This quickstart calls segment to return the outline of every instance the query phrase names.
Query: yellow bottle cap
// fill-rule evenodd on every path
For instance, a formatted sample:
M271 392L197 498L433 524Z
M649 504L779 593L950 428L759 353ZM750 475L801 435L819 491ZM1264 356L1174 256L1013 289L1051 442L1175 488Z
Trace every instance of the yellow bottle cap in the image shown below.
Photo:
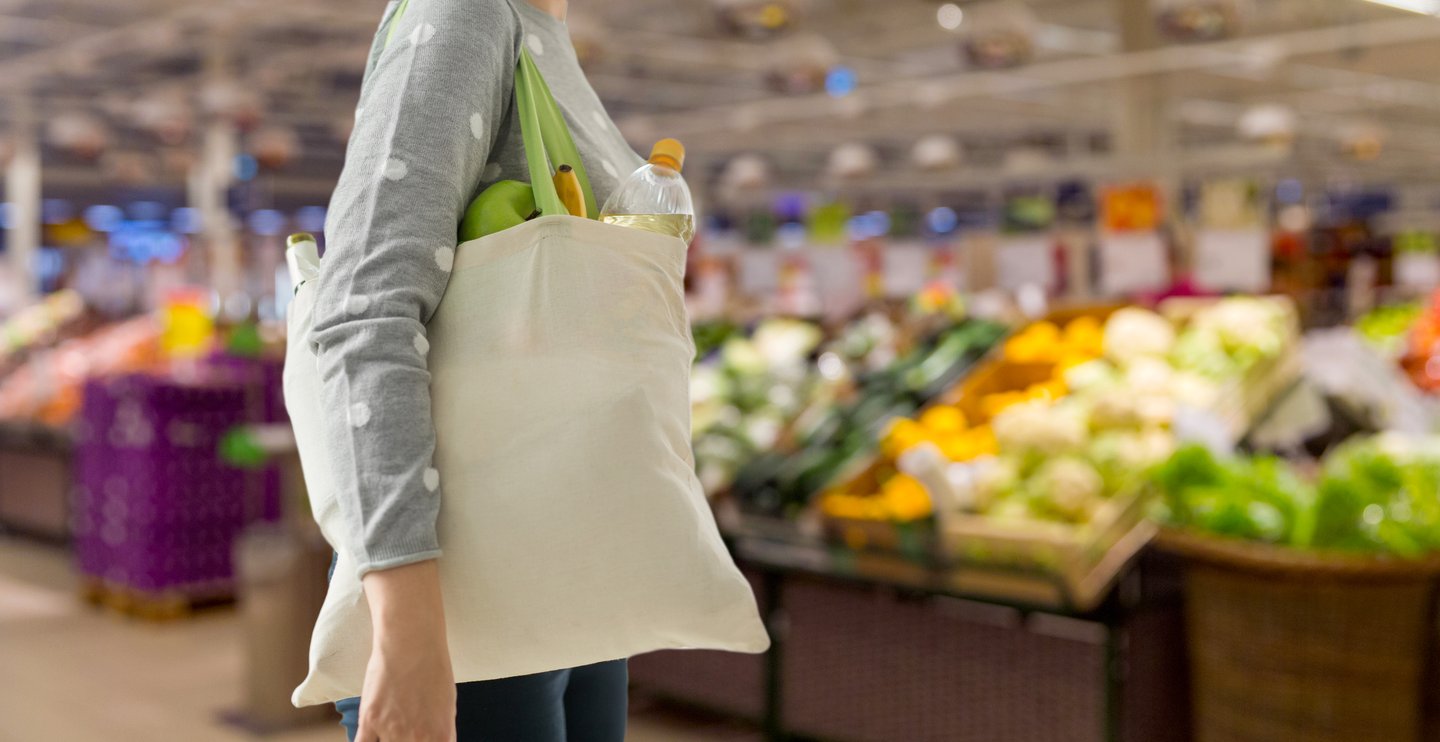
M681 142L672 138L658 140L653 147L649 160L650 164L662 165L673 169L678 172L682 171L685 155L685 149Z

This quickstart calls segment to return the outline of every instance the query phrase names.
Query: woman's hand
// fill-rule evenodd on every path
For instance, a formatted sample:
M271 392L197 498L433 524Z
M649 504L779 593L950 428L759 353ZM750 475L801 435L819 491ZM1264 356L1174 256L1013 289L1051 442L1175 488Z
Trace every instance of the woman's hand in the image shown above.
M374 626L374 641L361 696L357 742L456 742L456 689L448 650L437 560L431 560L367 573L362 579Z

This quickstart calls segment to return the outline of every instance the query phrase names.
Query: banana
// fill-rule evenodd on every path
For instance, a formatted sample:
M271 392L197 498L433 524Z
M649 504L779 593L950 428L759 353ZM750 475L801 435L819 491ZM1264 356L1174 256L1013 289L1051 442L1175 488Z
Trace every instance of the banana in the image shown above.
M583 193L577 175L572 167L567 164L561 164L553 177L553 183L562 202L571 215L583 218L587 217Z
M460 241L464 242L498 232L520 224L536 216L537 212L533 191L529 184L513 180L502 180L493 184L480 193L468 206L460 226Z

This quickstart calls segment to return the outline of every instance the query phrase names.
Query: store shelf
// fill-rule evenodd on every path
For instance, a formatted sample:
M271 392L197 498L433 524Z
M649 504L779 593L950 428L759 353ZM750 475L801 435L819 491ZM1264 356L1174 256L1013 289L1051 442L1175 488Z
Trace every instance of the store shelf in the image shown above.
M67 452L72 449L73 439L69 430L27 421L0 421L0 448L11 450L21 450L35 452Z
M69 537L72 439L67 430L29 423L7 421L0 423L0 529L7 529L50 540L63 541Z
M941 566L919 563L893 552L852 550L805 537L796 532L785 535L776 527L745 527L731 534L737 559L771 568L914 590L1025 609L1079 615L1098 607L1112 584L1155 533L1154 526L1144 522L1131 530L1082 578L1072 584L1056 573L972 564Z

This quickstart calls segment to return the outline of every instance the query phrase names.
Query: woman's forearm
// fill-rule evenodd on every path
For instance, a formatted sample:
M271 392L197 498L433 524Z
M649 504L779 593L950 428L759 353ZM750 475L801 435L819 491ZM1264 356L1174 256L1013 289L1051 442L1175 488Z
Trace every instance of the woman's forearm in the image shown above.
M445 641L445 624L438 563L433 559L390 569L374 570L367 573L363 579L364 590L374 625L374 639L377 650L386 650L398 643Z

